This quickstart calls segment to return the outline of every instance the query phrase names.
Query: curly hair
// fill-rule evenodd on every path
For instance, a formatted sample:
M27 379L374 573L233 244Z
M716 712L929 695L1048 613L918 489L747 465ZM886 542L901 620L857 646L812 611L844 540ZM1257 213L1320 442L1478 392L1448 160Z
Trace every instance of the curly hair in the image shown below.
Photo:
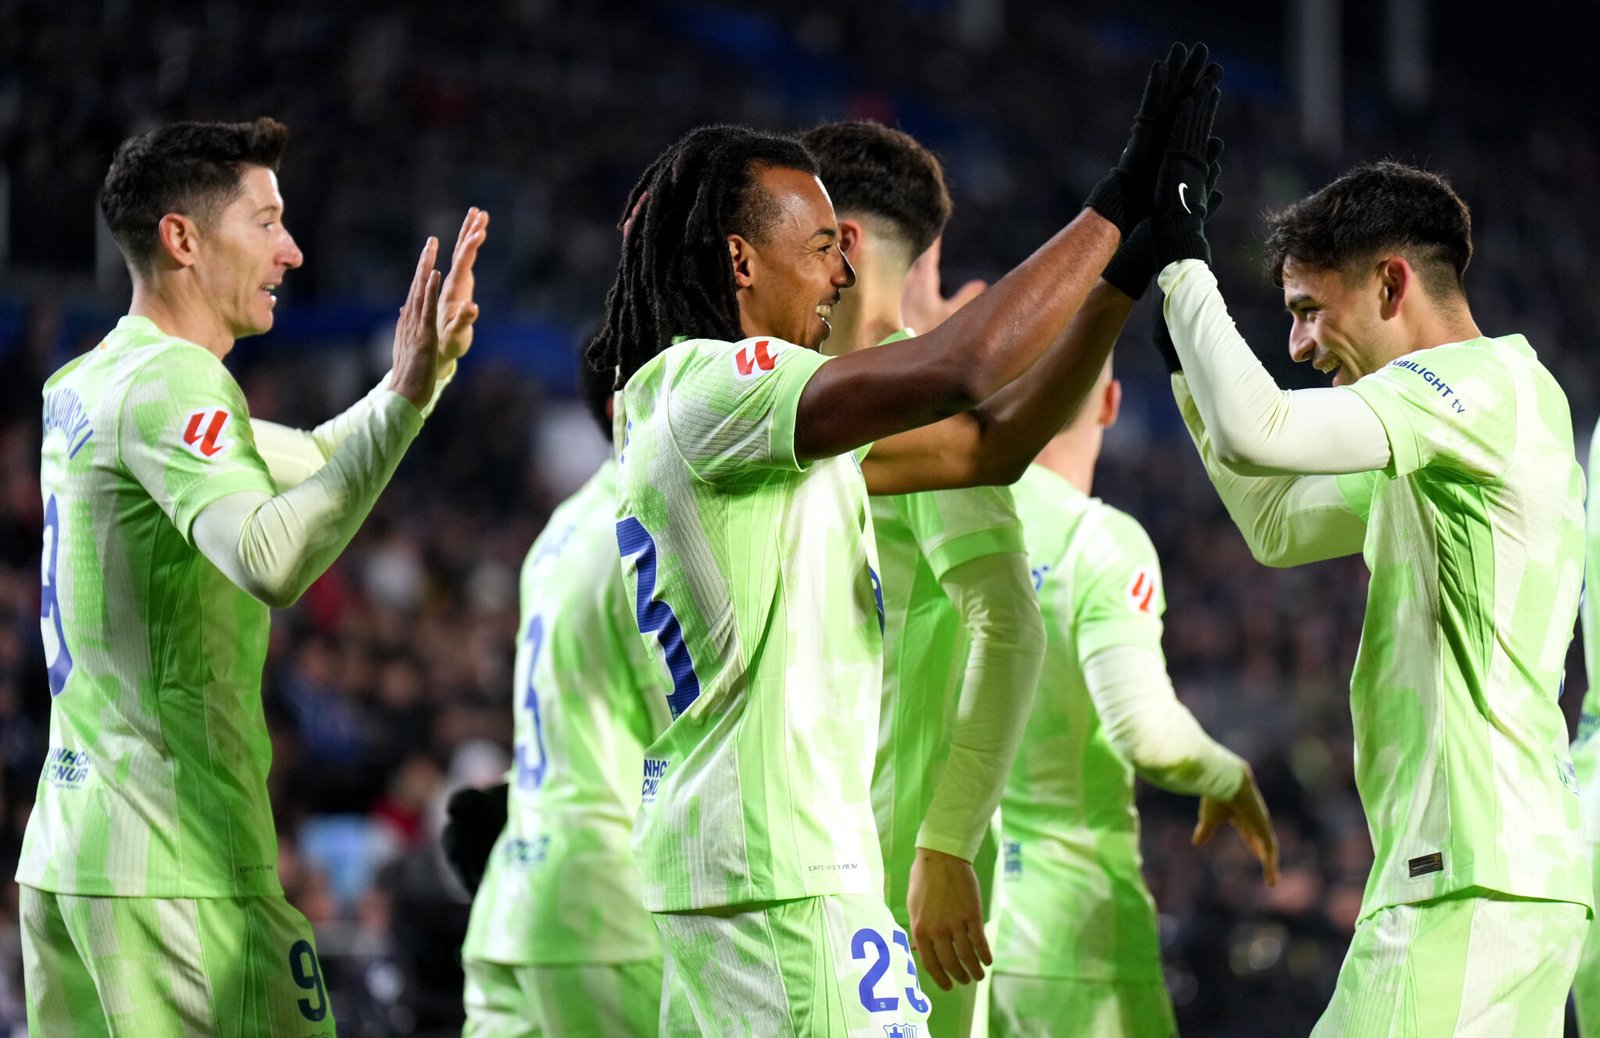
M604 323L585 351L590 368L614 375L614 388L620 388L643 365L669 345L674 336L691 335L736 341L741 337L738 302L727 238L732 233L761 244L779 214L778 204L755 181L761 168L786 168L816 175L816 164L807 150L794 140L731 124L696 128L668 148L645 171L629 195L619 226L624 232L617 274L606 298Z

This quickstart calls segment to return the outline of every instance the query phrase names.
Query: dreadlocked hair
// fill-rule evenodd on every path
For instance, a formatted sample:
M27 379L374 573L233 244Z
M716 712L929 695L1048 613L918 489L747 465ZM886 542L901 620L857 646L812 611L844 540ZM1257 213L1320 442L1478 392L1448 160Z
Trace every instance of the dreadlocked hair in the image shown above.
M612 373L619 390L636 371L681 335L736 341L742 337L733 271L726 240L731 233L761 244L780 211L777 202L761 190L754 177L760 168L785 168L816 174L816 163L804 146L793 140L734 125L712 125L693 130L673 144L648 167L630 193L619 226L624 236L616 277L606 297L604 323L585 351L586 362L597 372Z

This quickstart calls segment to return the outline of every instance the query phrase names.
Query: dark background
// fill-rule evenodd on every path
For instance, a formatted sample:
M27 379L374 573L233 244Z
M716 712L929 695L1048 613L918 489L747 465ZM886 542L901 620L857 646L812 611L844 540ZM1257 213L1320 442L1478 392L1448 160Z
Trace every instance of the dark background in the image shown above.
M1285 385L1316 384L1287 363L1281 297L1259 271L1262 211L1304 195L1356 161L1391 156L1445 172L1473 207L1478 253L1466 278L1478 323L1490 334L1523 331L1569 392L1581 458L1599 405L1592 351L1600 310L1597 6L1561 0L1522 12L1487 3L1420 3L1427 27L1398 51L1387 2L1346 0L1330 27L1299 44L1293 3L957 3L935 0L710 3L396 2L377 10L311 0L271 4L0 0L0 866L10 875L43 754L49 701L38 642L39 383L103 334L127 305L127 278L97 223L94 194L117 142L167 119L281 117L294 133L281 178L290 226L308 258L279 291L278 327L230 357L258 416L310 425L345 406L382 373L393 317L423 235L451 237L468 203L493 211L492 237L479 262L480 343L351 551L292 609L277 616L264 688L275 741L274 791L288 893L316 924L342 1026L352 1034L450 1034L460 1026L458 946L467 907L442 876L433 843L443 796L458 783L491 779L509 741L516 568L552 506L581 481L604 450L570 400L575 339L597 316L616 261L618 209L642 167L681 131L707 121L739 121L782 132L842 117L873 117L915 133L943 157L958 208L945 239L946 283L1001 274L1068 219L1119 151L1147 67L1173 39L1206 39L1228 70L1221 116L1227 201L1212 230L1220 279L1242 329ZM1162 553L1168 583L1167 654L1180 694L1210 731L1252 760L1279 825L1286 876L1270 892L1231 835L1200 853L1187 845L1194 803L1144 788L1146 870L1161 910L1168 975L1185 1035L1304 1035L1327 999L1355 917L1371 850L1351 779L1347 687L1367 580L1359 558L1279 573L1253 564L1193 457L1146 339L1149 303L1137 311L1116 361L1126 389L1125 417L1109 438L1096 492L1144 521ZM1324 57L1341 62L1337 138L1308 134L1300 115L1301 71ZM13 885L0 899L0 1029L23 1020ZM1390 88L1388 62L1428 73L1418 97ZM1574 717L1587 681L1575 646L1562 706Z

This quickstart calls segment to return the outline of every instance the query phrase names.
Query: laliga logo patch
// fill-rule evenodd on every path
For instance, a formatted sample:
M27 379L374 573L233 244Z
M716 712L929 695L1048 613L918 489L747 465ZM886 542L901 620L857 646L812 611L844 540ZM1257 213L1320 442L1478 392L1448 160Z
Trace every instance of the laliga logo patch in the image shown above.
M227 411L219 409L206 409L189 413L182 436L184 446L198 456L209 459L225 451L232 443L231 439L224 439L223 435L231 419Z
M734 354L735 377L741 380L748 380L759 377L775 369L776 355L771 351L769 340L761 339L752 346L741 346Z
M1128 602L1135 611L1148 614L1154 613L1155 609L1154 597L1158 586L1157 577L1149 567L1141 566L1135 573L1127 592Z

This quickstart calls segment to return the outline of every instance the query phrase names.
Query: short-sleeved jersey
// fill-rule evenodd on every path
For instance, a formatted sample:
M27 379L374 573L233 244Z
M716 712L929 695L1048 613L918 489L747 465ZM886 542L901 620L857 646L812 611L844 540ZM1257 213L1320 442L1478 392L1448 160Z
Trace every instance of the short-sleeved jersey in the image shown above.
M166 335L147 319L128 315L98 347L59 370L44 386L41 482L45 512L41 622L52 695L49 748L24 843L17 881L40 889L69 894L188 898L278 894L277 849L266 784L271 756L260 687L269 627L269 609L238 588L190 542L190 525L207 503L241 491L275 492L266 465L256 453L244 395L218 358L196 344Z
M776 339L738 341L690 340L669 348L636 371L620 395L616 423L619 454L618 546L639 629L667 684L674 721L647 751L635 844L647 908L671 911L841 893L882 893L882 869L868 792L877 730L882 656L880 587L864 479L853 453L805 464L795 457L795 422L801 391L826 357Z
M1600 651L1600 481L1596 467L1600 462L1600 424L1597 424L1590 446L1588 492L1585 583L1580 614L1588 687L1581 709L1577 734L1571 749L1576 778L1579 784L1585 837L1592 844L1600 844L1600 737Z
M940 584L947 572L968 561L996 554L1023 553L1022 527L1007 487L981 487L871 498L877 554L881 564L885 619L882 706L872 790L874 812L883 853L888 904L899 923L907 926L907 893L918 833L927 814L942 769L949 754L970 643L962 618Z
M1391 463L1373 486L1363 555L1372 574L1362 638L1351 681L1357 781L1376 851L1362 912L1478 887L1514 895L1593 904L1586 849L1580 840L1578 800L1558 698L1584 567L1583 476L1575 456L1567 397L1520 335L1432 347L1397 359L1351 386L1379 417L1390 441Z
M528 553L521 572L521 612L514 684L514 762L508 777L508 817L476 896L462 955L468 958L517 966L628 962L659 957L659 941L643 900L630 842L640 796L640 772L645 748L667 724L667 699L637 632L632 607L619 570L615 535L616 465L609 460L578 492L558 507Z
M1160 654L1165 600L1157 556L1148 536L1133 518L1082 493L1053 471L1033 464L1013 488L1046 630L1046 652L1037 697L1003 797L1001 809L1001 898L994 951L996 972L1090 980L1161 980L1155 906L1142 877L1133 769L1105 736L1083 674L1083 662L1104 649L1131 645Z

